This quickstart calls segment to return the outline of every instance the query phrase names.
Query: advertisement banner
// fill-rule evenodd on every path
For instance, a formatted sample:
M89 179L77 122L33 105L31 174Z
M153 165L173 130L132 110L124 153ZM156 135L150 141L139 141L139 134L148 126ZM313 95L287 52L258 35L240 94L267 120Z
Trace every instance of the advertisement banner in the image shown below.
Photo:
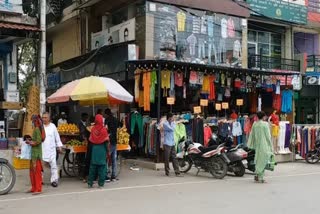
M22 0L1 0L0 3L0 12L17 13L21 14L23 13L22 6Z
M300 1L299 0L299 4L295 3L291 3L287 1L281 0L247 0L247 2L252 10L252 14L259 16L267 16L267 17L280 20L294 23L306 25L307 24L308 12L307 7L304 5L300 5L304 3Z

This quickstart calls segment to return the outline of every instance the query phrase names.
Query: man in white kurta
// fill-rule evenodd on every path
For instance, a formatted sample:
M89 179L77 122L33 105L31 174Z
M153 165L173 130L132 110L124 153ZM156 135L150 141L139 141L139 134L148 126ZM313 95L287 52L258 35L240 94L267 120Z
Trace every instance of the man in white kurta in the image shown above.
M57 149L58 149L60 153L63 145L61 141L60 136L55 125L54 124L49 121L51 121L49 113L44 113L42 117L44 123L44 127L46 135L45 141L42 144L42 157L43 161L49 163L51 170L51 184L54 188L58 186L58 180L59 178L57 165L56 158L57 153Z

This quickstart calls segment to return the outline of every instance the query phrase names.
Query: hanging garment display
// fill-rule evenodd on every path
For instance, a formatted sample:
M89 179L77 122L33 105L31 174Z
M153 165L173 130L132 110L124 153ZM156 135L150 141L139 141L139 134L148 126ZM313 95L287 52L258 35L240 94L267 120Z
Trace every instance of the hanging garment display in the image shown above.
M177 13L177 20L178 30L179 32L183 32L185 31L186 15L184 12L180 11Z
M284 113L291 113L292 111L293 105L292 107L293 103L293 94L292 90L289 90L287 89L282 91L282 100L281 111Z

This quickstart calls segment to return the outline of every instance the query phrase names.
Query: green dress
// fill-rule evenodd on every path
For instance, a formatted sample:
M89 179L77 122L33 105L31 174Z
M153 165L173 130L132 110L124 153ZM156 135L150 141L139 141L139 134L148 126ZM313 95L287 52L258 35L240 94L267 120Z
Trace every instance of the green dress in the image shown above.
M93 184L93 182L97 177L98 175L98 185L100 186L104 186L106 174L107 172L107 165L106 161L107 157L107 145L108 144L105 143L101 144L92 144L91 159L89 173L88 180L88 184L91 188Z
M35 128L34 132L33 130L32 141L37 143L37 145L36 146L32 146L31 153L31 159L34 160L41 160L42 158L42 144L41 146L42 141L41 132L39 128Z
M270 130L269 125L268 123L260 120L261 121L258 121L253 124L251 133L248 140L248 147L255 150L255 163L256 171L255 173L260 177L258 178L263 179L265 169L273 153L272 143Z

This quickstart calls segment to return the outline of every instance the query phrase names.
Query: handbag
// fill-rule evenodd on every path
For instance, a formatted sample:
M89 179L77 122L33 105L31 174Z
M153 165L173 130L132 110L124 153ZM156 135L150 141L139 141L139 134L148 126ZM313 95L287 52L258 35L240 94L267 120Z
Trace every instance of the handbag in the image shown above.
M31 160L31 149L32 149L31 145L29 145L24 142L22 142L21 147L21 151L20 158L26 160Z
M275 165L277 165L277 163L276 163L274 154L272 154L269 160L265 169L270 171L274 171Z

